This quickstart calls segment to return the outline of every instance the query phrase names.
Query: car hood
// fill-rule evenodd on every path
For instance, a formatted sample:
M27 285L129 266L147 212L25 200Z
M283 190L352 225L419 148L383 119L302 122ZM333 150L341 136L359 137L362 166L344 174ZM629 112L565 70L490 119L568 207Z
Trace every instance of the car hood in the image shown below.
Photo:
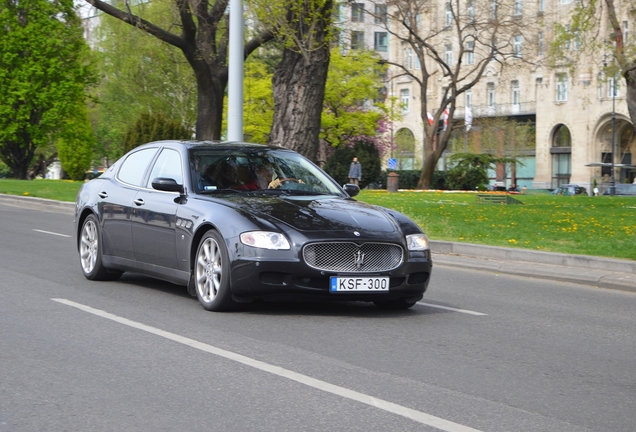
M300 231L342 231L363 230L367 233L395 233L399 231L398 225L385 209L350 199L325 197L289 196L273 197L233 196L223 200L229 205L234 207L238 210L274 223L277 221Z

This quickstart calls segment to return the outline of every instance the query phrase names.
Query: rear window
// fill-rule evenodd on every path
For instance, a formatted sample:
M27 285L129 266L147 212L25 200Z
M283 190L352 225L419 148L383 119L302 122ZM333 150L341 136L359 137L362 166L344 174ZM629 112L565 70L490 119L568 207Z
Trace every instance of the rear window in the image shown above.
M158 148L147 148L131 154L124 160L119 170L117 177L121 182L136 186L141 186L144 175Z

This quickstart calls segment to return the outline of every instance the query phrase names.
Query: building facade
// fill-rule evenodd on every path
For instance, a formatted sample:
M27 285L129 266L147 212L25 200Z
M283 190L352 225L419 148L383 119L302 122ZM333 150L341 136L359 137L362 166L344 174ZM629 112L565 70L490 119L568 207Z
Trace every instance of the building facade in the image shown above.
M488 53L477 48L470 37L478 37L482 29L495 22L503 28L493 37L502 56L491 60L477 83L457 97L453 119L461 125L465 121L467 106L475 123L480 119L498 117L532 123L536 131L534 147L516 155L525 164L514 173L493 174L493 179L537 189L553 189L562 184L575 183L585 187L590 193L596 184L601 191L610 185L612 168L608 166L587 166L591 164L611 163L614 154L614 164L635 164L632 155L636 150L636 135L627 111L624 79L617 73L614 78L607 76L608 65L611 69L614 48L609 43L603 52L589 50L592 34L580 34L571 26L573 10L577 3L571 0L505 1L486 0L448 3L444 0L435 0L411 13L416 13L416 27L435 49L439 60L433 61L430 49L427 58L427 73L438 73L438 79L429 80L426 96L429 107L440 107L450 80L440 64L445 64L452 68L459 62L467 70ZM394 65L387 74L387 93L399 102L402 118L395 122L396 154L402 168L422 166L425 135L420 99L422 93L418 82L410 74L417 75L421 66L411 44L405 43L404 30L394 21L388 53L389 62ZM636 39L630 32L636 25L633 15L636 8L630 1L618 2L617 13L622 26L626 45L633 46ZM609 35L611 31L603 1L598 3L596 35ZM615 182L634 182L636 169L628 167L615 168ZM550 56L553 42L561 37L561 62ZM404 18L403 5L389 7L389 16ZM446 158L441 157L438 167L444 170ZM467 134L479 134L474 127Z

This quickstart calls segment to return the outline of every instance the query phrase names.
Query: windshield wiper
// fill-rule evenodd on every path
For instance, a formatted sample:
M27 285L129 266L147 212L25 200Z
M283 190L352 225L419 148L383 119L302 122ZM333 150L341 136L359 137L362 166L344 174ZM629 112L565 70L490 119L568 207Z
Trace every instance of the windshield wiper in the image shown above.
M227 188L223 189L204 190L199 192L201 194L210 194L229 193L227 192L236 193L242 193L247 191L245 191Z
M321 196L328 195L339 196L337 195L338 194L313 191L298 189L282 189L289 195L310 196Z

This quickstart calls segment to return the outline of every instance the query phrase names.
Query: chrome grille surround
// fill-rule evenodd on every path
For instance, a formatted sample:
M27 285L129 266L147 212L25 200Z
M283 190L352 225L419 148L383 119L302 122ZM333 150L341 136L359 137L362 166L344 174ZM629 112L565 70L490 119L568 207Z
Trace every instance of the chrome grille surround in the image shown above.
M310 267L320 270L335 272L360 273L380 272L393 270L402 264L404 255L403 249L400 245L387 243L369 243L357 244L353 242L321 242L306 244L303 249L303 258Z

